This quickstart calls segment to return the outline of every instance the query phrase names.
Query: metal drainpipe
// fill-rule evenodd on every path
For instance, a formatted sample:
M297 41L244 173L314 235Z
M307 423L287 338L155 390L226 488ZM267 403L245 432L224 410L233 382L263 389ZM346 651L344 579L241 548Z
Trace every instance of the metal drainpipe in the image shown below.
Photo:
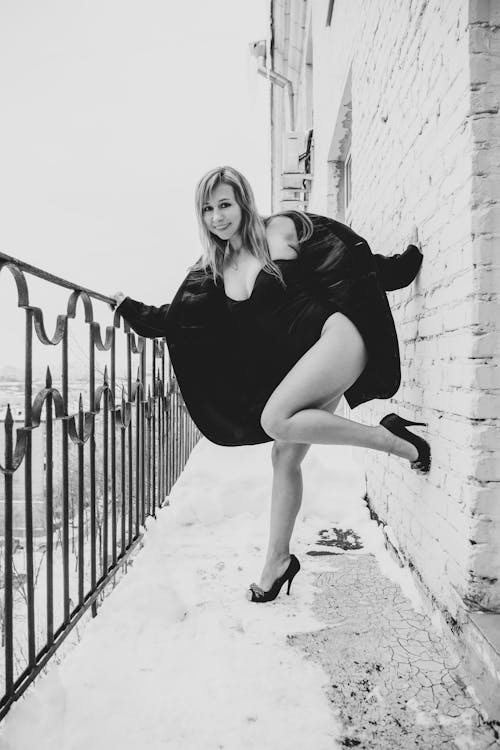
M276 179L275 170L276 166L275 131L275 114L274 110L275 98L275 91L274 86L270 86L270 115L271 135L270 139L271 159L271 211L274 212L275 202L275 193ZM270 47L269 52L271 64L272 69L274 65L275 35L275 19L274 0L270 0Z
M290 130L294 132L295 131L294 94L292 81L273 70L268 69L260 66L257 70L258 73L269 80L273 83L283 88L287 88L289 103L289 108Z

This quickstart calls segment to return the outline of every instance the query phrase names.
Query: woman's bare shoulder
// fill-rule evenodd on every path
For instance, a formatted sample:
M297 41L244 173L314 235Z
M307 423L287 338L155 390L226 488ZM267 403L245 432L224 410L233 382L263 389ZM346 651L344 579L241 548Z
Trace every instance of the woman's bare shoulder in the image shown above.
M297 233L294 221L288 216L277 214L268 218L266 222L266 234L272 232L280 233L284 236L297 239Z
M270 216L266 223L266 237L268 244L271 258L274 259L289 257L295 257L298 253L298 240L296 228L293 221L290 217L281 215Z

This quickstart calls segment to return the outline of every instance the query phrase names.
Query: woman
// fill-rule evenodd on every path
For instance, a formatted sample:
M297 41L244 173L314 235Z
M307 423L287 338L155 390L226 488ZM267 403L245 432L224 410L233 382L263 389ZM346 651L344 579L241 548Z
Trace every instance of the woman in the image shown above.
M196 208L204 254L190 270L170 305L153 307L116 293L119 311L140 336L165 336L178 383L191 417L205 436L219 445L243 445L272 441L273 480L269 546L259 585L252 583L247 596L253 602L274 600L287 580L287 592L301 564L288 548L302 496L301 463L311 443L344 444L367 447L408 459L415 470L426 474L430 467L430 449L427 442L405 428L415 424L390 413L374 428L333 414L343 394L351 408L374 398L391 398L400 386L400 366L398 342L385 291L405 286L415 277L423 257L413 244L399 257L374 256L365 240L341 223L329 218L295 211L278 214L263 220L258 214L250 185L240 173L228 166L212 170L201 179L196 189Z

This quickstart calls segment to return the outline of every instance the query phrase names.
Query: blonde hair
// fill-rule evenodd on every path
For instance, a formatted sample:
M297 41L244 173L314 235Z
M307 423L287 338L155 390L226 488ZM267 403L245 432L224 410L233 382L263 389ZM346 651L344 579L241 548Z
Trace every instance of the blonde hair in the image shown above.
M195 192L195 207L201 241L204 251L202 257L191 267L191 271L199 271L205 274L211 273L215 283L223 277L223 264L227 243L209 231L203 219L203 206L209 201L213 191L219 186L224 184L232 187L236 201L242 212L241 226L239 231L243 246L260 261L264 270L278 278L281 283L285 285L280 269L271 259L267 242L265 229L267 224L273 216L283 215L298 219L300 228L299 243L312 236L312 222L305 214L299 211L278 212L269 217L262 217L258 214L253 191L247 179L233 167L225 166L210 170L200 179Z

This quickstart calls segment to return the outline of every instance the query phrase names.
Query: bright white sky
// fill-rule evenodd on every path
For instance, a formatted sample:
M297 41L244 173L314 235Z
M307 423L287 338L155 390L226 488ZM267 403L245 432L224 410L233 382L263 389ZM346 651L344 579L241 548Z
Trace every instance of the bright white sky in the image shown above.
M2 0L0 10L0 250L106 294L118 289L154 305L169 301L190 264L201 254L192 199L198 177L214 166L229 164L241 170L251 181L261 212L270 211L269 83L256 73L256 60L249 55L248 43L269 36L269 0L214 0L182 3L162 0L45 0ZM12 320L13 283L4 271L0 276L0 312ZM7 364L6 351L17 361L18 345L2 330L2 364ZM50 307L50 300L40 292L34 303Z

